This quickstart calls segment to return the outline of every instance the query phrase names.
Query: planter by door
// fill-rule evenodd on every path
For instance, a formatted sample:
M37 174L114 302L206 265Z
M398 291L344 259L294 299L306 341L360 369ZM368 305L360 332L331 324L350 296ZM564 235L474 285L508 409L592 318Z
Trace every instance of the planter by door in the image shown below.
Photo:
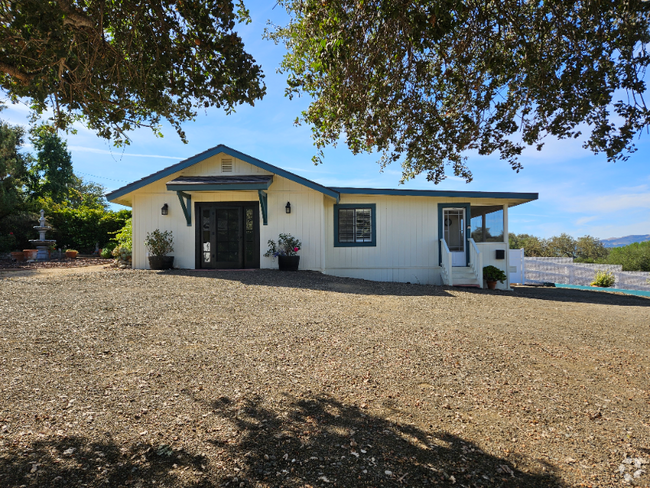
M285 271L297 271L299 266L300 256L278 256L279 262L279 269Z
M161 270L172 269L173 266L174 256L149 256L150 269L155 270Z
M485 280L487 281L488 289L494 290L495 288L496 290L497 281L495 281Z

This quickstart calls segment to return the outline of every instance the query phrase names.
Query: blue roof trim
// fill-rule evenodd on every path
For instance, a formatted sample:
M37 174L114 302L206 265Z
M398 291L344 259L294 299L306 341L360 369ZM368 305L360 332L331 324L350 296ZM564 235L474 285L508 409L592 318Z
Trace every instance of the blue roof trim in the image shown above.
M282 169L240 152L222 144L217 146L189 158L174 165L168 167L107 194L106 198L110 201L117 199L127 194L170 175L185 169L220 153L224 153L231 156L263 169L334 198L338 203L340 196L338 192L295 174Z
M482 198L514 199L537 200L540 194L536 193L495 192L467 191L422 190L377 189L368 188L331 187L333 190L341 194L381 195L419 196L434 197Z

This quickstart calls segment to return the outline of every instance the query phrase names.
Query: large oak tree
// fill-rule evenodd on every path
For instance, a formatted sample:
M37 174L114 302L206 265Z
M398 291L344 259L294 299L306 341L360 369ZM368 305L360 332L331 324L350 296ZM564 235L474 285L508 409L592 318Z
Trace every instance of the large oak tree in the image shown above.
M53 109L53 126L64 129L80 118L99 135L119 143L125 142L128 130L147 125L157 130L162 118L167 119L185 141L181 123L193 118L199 108L215 106L230 111L239 103L252 103L263 96L265 91L261 69L245 50L242 40L234 31L236 20L247 15L242 3L237 9L231 0L0 0L0 86L13 100L28 99L37 113Z
M586 147L596 153L604 152L611 161L627 158L634 149L634 140L650 123L650 113L644 99L646 90L645 73L650 59L648 55L650 2L639 0L450 0L280 0L292 16L289 24L270 33L270 37L286 44L288 52L281 67L288 75L288 95L306 94L314 98L301 119L311 125L321 160L323 148L344 138L352 152L381 151L383 164L401 160L404 180L425 172L428 179L437 183L445 178L445 167L469 181L473 177L465 162L468 149L483 154L497 153L517 171L522 168L518 158L527 144L541 149L545 137L584 138Z

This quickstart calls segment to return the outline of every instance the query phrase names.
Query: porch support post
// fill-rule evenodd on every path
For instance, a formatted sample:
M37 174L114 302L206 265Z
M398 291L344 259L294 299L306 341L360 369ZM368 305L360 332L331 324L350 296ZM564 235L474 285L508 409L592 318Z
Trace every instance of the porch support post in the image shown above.
M180 191L176 191L177 195L187 222L187 226L192 226L191 211L191 195Z
M509 204L507 203L503 205L503 232L505 248L505 258L506 289L511 290L510 283L509 248L509 214L508 216L509 208Z
M258 193L260 205L262 213L263 226L264 225L268 225L268 197L266 192L262 190L258 190Z

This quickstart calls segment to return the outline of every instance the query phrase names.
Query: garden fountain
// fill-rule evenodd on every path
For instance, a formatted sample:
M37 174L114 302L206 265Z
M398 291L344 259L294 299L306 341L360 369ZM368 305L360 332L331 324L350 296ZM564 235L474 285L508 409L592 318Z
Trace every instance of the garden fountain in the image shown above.
M39 240L30 240L29 242L33 243L37 250L36 260L41 261L45 261L49 260L49 248L57 241L53 240L49 240L45 239L45 234L47 231L52 229L52 227L46 225L46 221L44 215L44 210L41 209L40 213L39 226L33 226L39 233Z

